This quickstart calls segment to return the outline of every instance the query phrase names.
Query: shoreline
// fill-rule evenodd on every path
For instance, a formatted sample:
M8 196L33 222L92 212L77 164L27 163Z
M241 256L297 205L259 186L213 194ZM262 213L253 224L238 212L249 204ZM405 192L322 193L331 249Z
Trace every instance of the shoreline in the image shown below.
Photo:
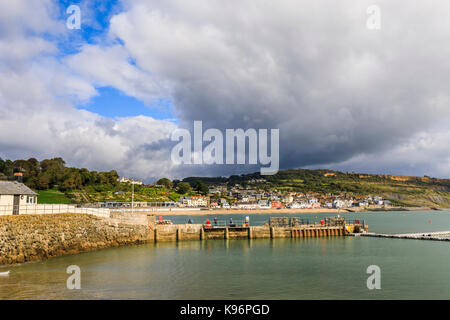
M348 211L344 209L332 209L321 208L317 209L257 209L253 210L243 209L222 209L200 210L187 210L165 211L158 211L142 212L136 211L136 213L143 213L148 214L148 213L165 216L184 215L202 215L235 214L247 214L251 215L266 214L284 214L307 213L347 213Z
M345 213L371 213L383 211L387 212L392 211L403 211L407 212L437 210L441 212L441 209L426 207L390 207L388 208L369 208L359 209L355 208L347 209L322 208L306 209L285 209L287 208L279 209L274 208L272 209L217 209L195 210L180 210L140 211L136 210L135 213L140 214L151 214L165 216L172 216L181 215L192 216L215 215L225 214L229 215L240 214L256 215L261 214L287 214L310 213L314 214L321 213L332 213L336 214Z

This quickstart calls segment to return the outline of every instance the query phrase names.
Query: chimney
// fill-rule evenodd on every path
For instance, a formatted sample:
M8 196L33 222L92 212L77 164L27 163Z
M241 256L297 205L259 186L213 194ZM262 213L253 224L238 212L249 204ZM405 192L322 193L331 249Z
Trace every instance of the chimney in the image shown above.
M17 173L14 173L14 180L21 183L23 182L23 173L19 172L15 172Z

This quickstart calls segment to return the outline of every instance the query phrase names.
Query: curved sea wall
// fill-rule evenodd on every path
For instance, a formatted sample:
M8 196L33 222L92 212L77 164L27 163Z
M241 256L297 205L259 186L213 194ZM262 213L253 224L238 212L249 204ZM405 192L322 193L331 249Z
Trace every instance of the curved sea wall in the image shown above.
M111 214L111 218L103 218L85 214L54 214L50 215L32 215L0 216L0 264L11 264L37 260L69 254L73 254L128 244L136 244L154 241L154 216L123 214Z

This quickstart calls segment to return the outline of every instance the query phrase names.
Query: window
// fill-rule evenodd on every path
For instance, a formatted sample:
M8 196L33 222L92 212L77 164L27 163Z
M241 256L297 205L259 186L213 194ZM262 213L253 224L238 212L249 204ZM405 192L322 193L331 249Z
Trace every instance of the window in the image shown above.
M35 201L35 197L33 196L27 196L27 200L26 203L28 204L32 204L36 203Z

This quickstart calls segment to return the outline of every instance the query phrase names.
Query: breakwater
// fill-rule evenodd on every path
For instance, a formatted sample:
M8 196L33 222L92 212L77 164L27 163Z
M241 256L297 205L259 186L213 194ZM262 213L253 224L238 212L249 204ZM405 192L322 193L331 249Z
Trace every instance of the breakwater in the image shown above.
M157 225L155 215L124 213L111 213L111 217L101 217L85 214L24 215L0 217L0 265L20 263L39 260L69 254L74 254L124 245L154 242L201 240L232 239L302 238L344 236L354 232L368 232L368 227L354 224L330 225L300 224L284 226L274 225L253 226L241 225L216 227L197 224Z

